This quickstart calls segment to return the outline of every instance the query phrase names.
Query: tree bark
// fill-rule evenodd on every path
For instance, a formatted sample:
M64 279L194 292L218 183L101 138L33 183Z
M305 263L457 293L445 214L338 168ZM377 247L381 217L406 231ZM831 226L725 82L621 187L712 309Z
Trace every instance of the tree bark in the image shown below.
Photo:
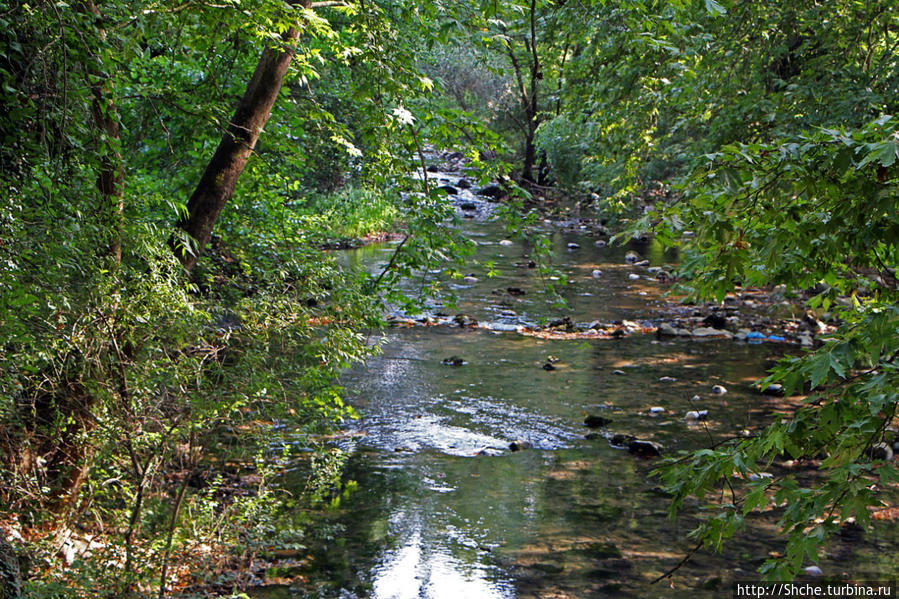
M291 27L283 37L283 46L268 48L263 52L252 78L216 151L209 163L187 205L188 215L177 224L193 241L187 248L182 240L175 240L172 245L186 270L191 270L208 242L215 223L224 207L233 195L236 184L257 142L260 133L268 120L295 52L293 46L300 34L299 28ZM305 8L310 7L310 0L304 0L298 4Z

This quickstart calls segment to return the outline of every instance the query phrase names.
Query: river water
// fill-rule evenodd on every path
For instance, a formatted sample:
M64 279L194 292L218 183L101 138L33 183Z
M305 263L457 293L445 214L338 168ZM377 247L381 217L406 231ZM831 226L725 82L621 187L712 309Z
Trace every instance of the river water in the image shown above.
M783 544L774 537L774 518L749 517L749 529L722 554L702 550L663 583L651 582L679 563L695 543L685 536L695 525L699 507L690 504L676 520L668 519L668 500L651 474L659 460L643 459L609 443L611 435L620 432L663 444L666 456L701 447L767 421L779 400L762 396L751 386L784 350L783 346L719 340L661 339L640 333L616 339L546 339L509 332L517 325L568 315L576 323L656 320L662 316L664 288L647 268L625 264L625 248L596 247L594 238L577 230L547 229L553 240L555 265L573 281L563 289L570 306L558 309L539 290L542 283L535 269L527 267L531 249L519 242L502 244L503 228L485 218L466 220L463 228L478 245L476 260L492 263L497 276L486 277L486 267L472 267L471 278L451 282L461 301L453 310L433 304L433 315L464 313L479 321L481 327L429 326L390 328L382 354L347 372L342 382L347 399L362 416L349 424L341 449L350 453L344 479L358 481L358 488L321 517L319 538L304 540L310 545L302 583L255 592L256 597L313 597L397 599L447 599L633 597L730 597L734 579L758 579L755 569ZM831 543L819 564L826 575L870 580L896 578L895 533L890 528L875 536L847 534ZM389 259L393 246L384 243L342 254L345 263L375 270ZM635 248L656 267L674 259L652 244ZM587 413L611 419L607 428L591 430L582 423ZM708 410L708 421L697 425L683 420L688 410ZM727 394L712 394L713 385L725 386ZM446 358L461 358L461 365L444 364Z

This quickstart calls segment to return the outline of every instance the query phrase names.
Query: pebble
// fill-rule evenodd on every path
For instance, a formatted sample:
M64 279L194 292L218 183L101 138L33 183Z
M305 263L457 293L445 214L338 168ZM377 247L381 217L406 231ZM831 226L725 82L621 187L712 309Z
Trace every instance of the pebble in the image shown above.
M580 245L576 243L571 242L567 244L567 248L570 250L580 249Z
M499 245L504 246L510 246L515 245L513 241L506 239L502 239L504 240L499 241Z
M659 382L664 383L672 383L677 381L677 379L673 377L668 376L664 376L659 378Z
M623 375L627 374L622 370L618 369L614 370L612 372L613 375Z
M605 247L607 246L607 242L604 240L597 240L594 245L597 247Z
M694 395L691 399L691 401L701 401L701 397L698 395Z
M727 389L724 386L720 385L714 385L711 390L713 394L722 395L727 393Z
M596 269L591 272L592 277L597 278L601 277L603 273L602 272L601 270L597 269Z
M634 273L630 273L632 274L629 274L629 279L632 280L638 280L640 279L640 275Z
M654 407L650 407L649 409L649 413L652 414L658 414L665 413L666 409L662 407L656 406Z

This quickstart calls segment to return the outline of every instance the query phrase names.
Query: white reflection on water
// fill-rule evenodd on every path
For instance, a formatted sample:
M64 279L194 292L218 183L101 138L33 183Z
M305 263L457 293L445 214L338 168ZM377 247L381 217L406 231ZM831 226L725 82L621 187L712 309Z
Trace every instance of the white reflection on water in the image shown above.
M373 599L511 599L515 596L514 589L510 583L487 580L489 570L481 565L463 563L452 556L447 547L426 547L422 540L420 530L415 530L400 549L386 552L373 572Z

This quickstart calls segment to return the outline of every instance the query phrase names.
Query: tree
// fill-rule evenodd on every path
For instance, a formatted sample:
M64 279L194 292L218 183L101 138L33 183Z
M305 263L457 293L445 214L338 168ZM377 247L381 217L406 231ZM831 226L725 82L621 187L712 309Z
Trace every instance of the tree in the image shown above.
M300 35L300 27L291 25L282 36L281 45L265 49L243 96L215 153L209 163L187 205L187 217L178 224L192 239L191 247L181 244L177 247L182 264L189 270L194 266L199 255L208 242L214 225L226 203L231 199L238 180L271 113L272 108L281 91L282 83L294 54L293 47ZM312 0L303 0L297 5L305 10L309 9Z

